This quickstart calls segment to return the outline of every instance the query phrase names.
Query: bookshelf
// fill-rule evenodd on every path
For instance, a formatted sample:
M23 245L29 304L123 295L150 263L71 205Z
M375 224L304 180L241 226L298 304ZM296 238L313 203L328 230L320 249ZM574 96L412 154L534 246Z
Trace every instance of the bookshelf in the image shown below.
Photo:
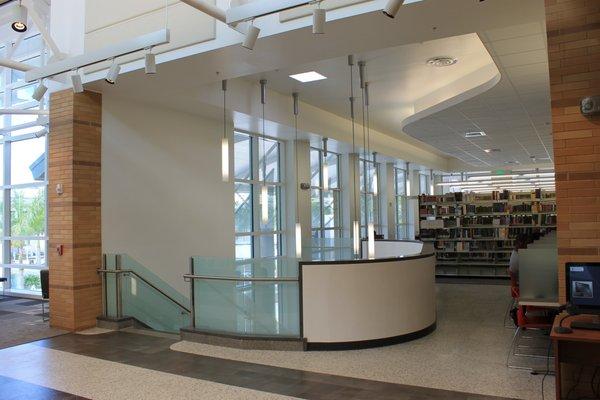
M440 276L497 277L504 278L508 277L507 269L516 236L522 234L542 233L556 228L556 209L555 192L537 189L530 192L497 191L489 193L451 193L436 196L424 195L419 196L420 239L425 242L433 242L436 250L436 274Z

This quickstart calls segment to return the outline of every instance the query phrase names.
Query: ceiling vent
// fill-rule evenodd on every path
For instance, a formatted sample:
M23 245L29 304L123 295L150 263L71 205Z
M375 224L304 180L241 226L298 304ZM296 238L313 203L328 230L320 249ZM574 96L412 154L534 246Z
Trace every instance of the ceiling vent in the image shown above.
M455 58L442 56L444 57L434 57L427 60L427 64L431 66L438 67L444 67L451 66L457 63L459 61Z
M469 132L465 133L465 138L475 138L479 137L486 136L485 132L481 131L475 131L473 132Z

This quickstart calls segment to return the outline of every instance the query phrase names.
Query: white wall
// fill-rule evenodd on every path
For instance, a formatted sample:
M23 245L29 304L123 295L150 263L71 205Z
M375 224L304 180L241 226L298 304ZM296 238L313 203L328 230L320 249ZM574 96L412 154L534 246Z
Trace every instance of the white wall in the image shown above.
M234 249L233 184L221 182L220 143L223 123L187 114L125 101L105 95L103 99L102 176L102 229L103 251L107 253L125 253L132 256L187 297L189 288L181 276L188 271L189 256L196 255L232 258Z

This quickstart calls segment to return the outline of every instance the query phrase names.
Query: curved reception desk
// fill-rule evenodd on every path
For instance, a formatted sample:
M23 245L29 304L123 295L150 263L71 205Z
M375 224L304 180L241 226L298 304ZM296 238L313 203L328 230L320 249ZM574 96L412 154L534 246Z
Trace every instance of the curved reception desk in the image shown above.
M425 251L421 242L397 241L381 241L376 247L376 257L372 259L335 258L320 261L289 259L231 261L226 263L200 258L192 258L191 272L184 277L191 283L192 313L192 327L182 329L182 338L205 343L253 349L310 350L340 350L382 346L420 338L436 329L435 258L433 253Z

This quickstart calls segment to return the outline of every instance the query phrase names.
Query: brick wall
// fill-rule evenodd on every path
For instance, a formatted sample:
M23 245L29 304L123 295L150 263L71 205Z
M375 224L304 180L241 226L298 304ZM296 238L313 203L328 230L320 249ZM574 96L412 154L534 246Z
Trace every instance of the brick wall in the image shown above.
M101 94L88 92L74 94L71 89L51 94L50 103L50 125L48 167L48 217L51 326L70 330L81 330L95 325L95 320L102 310L101 282L95 270L101 266L101 215L100 211L101 141ZM63 185L63 194L59 195L56 190L57 183ZM59 255L55 248L63 245L63 254Z
M558 225L559 283L561 298L565 299L565 287L564 264L569 261L600 261L600 118L587 118L581 115L579 105L582 98L591 95L600 95L600 0L546 0L546 13L552 108L553 136L556 176Z

